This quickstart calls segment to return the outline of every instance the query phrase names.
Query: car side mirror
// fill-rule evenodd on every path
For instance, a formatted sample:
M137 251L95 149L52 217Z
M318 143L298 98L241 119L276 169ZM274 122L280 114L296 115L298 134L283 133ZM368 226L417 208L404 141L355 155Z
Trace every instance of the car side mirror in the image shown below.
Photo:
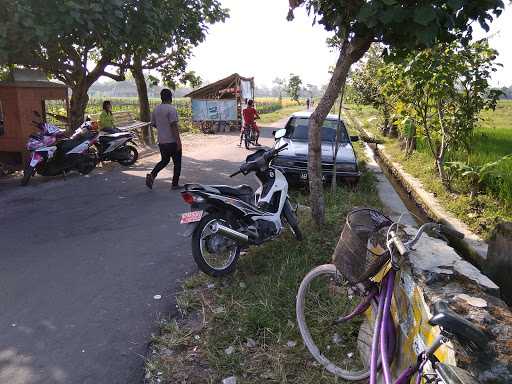
M351 142L358 142L359 140L359 136L355 135L354 136L350 136Z
M275 130L274 135L275 139L278 140L285 136L287 131L285 130L287 129L280 129L276 131Z

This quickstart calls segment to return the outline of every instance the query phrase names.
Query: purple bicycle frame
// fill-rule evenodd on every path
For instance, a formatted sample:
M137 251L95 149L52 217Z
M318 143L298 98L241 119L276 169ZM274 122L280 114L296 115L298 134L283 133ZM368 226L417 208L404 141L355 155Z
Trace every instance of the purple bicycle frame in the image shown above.
M378 360L380 353L383 378L385 384L408 384L415 373L421 371L422 365L417 365L409 367L401 373L394 383L392 377L390 367L395 350L396 336L396 332L390 309L393 294L396 271L392 268L383 278L380 285L380 295L375 295L374 299L378 301L378 310L376 315L371 349L370 372L370 384L377 384L377 378L379 365ZM416 379L416 384L420 384L421 380L421 374Z

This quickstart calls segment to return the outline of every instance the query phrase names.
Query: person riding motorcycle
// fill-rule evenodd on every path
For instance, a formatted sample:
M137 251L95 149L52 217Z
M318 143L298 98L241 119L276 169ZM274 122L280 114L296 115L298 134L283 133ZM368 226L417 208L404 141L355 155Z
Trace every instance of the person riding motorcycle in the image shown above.
M249 99L247 103L247 107L242 112L244 123L241 130L240 142L240 146L241 146L244 134L244 127L248 127L255 132L256 136L256 140L255 144L258 146L260 145L258 142L260 134L259 128L256 123L255 119L261 119L257 111L254 107L254 101Z

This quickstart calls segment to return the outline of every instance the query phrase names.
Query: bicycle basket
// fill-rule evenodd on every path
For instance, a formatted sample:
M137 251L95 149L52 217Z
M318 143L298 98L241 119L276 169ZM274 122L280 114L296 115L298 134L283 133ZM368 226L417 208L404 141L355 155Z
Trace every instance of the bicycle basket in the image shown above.
M394 222L379 211L368 208L353 209L347 216L345 224L339 240L333 255L333 261L337 268L350 283L355 284L366 280L378 273L381 268L389 258L389 253L387 250L384 236L384 244L376 247L369 247L369 240L382 229L390 226Z

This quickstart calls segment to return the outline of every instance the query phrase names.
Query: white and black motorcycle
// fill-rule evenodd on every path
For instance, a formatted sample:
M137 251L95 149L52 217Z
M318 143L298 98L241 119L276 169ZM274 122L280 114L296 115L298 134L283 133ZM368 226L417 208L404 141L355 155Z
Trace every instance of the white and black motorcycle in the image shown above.
M192 251L195 262L202 271L213 276L222 276L234 271L241 250L251 245L258 245L275 238L281 234L286 223L288 223L297 240L303 240L298 221L288 195L288 184L284 175L271 165L272 161L288 144L268 150L261 149L248 156L245 163L240 166L240 170L230 176L254 173L260 185L255 193L250 186L244 185L238 186L187 184L182 194L183 200L191 206L191 212L181 215L181 223L189 226L187 234L192 234ZM282 130L276 133L275 138L282 137L286 132Z
M128 131L121 131L113 133L108 133L104 131L99 131L98 139L95 145L98 161L114 161L125 166L132 166L138 159L139 154L135 147L134 134ZM88 117L86 121L72 136L87 136L92 131L94 132L97 128L90 120Z

